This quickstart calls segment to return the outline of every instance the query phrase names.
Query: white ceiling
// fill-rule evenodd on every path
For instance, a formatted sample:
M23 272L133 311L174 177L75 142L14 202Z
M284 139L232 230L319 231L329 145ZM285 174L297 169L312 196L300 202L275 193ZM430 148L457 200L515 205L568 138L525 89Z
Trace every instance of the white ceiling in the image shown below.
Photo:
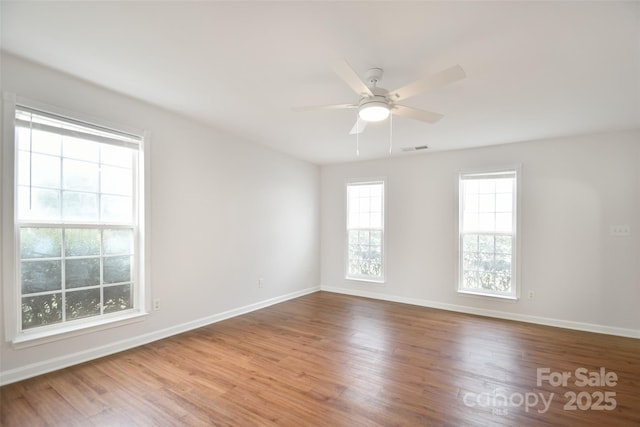
M2 0L2 49L204 122L222 130L317 164L355 160L356 137L347 134L355 120L355 110L292 112L291 106L357 102L357 96L332 72L333 63L345 57L360 74L375 66L386 70L381 86L392 89L459 63L467 73L466 79L405 101L408 105L445 114L444 120L432 125L399 117L393 121L394 155L401 155L401 147L428 145L430 150L445 150L640 127L640 2L520 2L397 2L268 2L168 1L106 2L15 2ZM370 125L360 138L360 159L388 157L388 123Z

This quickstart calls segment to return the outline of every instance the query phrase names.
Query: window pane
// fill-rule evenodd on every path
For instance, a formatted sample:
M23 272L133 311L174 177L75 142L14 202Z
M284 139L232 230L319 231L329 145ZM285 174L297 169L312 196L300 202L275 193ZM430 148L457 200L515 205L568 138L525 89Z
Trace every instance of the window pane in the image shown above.
M478 193L494 193L495 191L495 180L491 179L479 179L477 180L478 184Z
M86 193L67 191L63 191L63 218L67 220L98 221L98 195L94 193Z
M133 254L133 235L132 230L126 229L106 229L103 233L104 254L108 255L123 254Z
M99 162L99 150L100 144L95 142L71 137L64 137L63 148L63 157L70 158L94 162Z
M101 192L106 193L117 194L129 196L132 195L132 177L131 170L117 167L106 166L102 166L101 171Z
M60 229L48 228L21 228L20 233L21 259L61 257L61 249L62 233Z
M478 177L476 178L463 178L461 187L464 194L464 198L461 228L462 231L468 231L475 230L487 232L511 232L513 227L513 188L514 178L490 178ZM480 213L476 216L472 213L477 210Z
M30 129L22 126L15 126L15 136L16 146L18 150L22 150L29 151L30 149L30 144L31 134Z
M370 212L370 200L367 198L360 198L359 201L359 211L362 213L366 213Z
M373 197L371 200L371 211L374 212L382 212L382 199L379 197Z
M50 261L23 261L21 264L21 275L22 293L25 294L56 290L61 289L61 261L56 260Z
M53 133L37 130L30 131L30 129L23 127L18 127L16 130L16 137L18 141L18 145L20 150L30 151L36 153L53 154L51 155L60 156L61 139L59 135Z
M479 197L477 194L473 193L474 194L466 194L464 200L464 207L465 213L470 212L478 212L479 208Z
M496 180L496 192L499 193L513 193L513 190L514 178L502 178Z
M65 256L77 256L100 255L100 229L65 229Z
M127 285L104 287L104 312L107 313L129 309L133 307L131 296L131 285L127 284Z
M45 131L39 130L32 130L32 149L34 152L47 153L59 156L60 152L61 143L61 139L60 135L53 133Z
M101 147L101 163L130 168L132 167L133 156L135 156L135 152L130 149L125 148L111 145L104 145L104 143Z
M367 231L359 230L357 243L349 245L349 274L356 276L367 276L380 277L382 272L382 252L381 244L382 236L381 232L375 231ZM353 237L350 240L355 241Z
M478 216L478 231L495 231L495 213L479 213Z
M480 288L479 273L475 270L464 270L463 277L463 285L464 289L473 290Z
M32 188L22 186L18 188L18 217L22 220L55 220L60 218L60 192L56 190Z
M509 192L508 194L502 193L498 193L496 196L496 212L505 212L512 213L512 196Z
M370 227L373 228L382 228L382 218L380 214L378 213L372 213L370 217Z
M511 269L511 255L501 255L501 254L495 256L495 270L501 272L510 273Z
M488 271L482 271L478 273L478 280L480 288L487 290L498 290L493 286L494 280L494 278L492 273Z
M58 323L62 321L62 301L60 293L22 298L22 328L26 329L49 324Z
M464 270L477 271L481 270L480 259L480 255L476 252L465 252L463 256L463 266Z
M30 166L30 153L26 151L18 151L18 164L17 166L18 170L17 181L19 185L29 186L31 182Z
M29 183L33 186L56 188L60 188L60 158L54 156L37 154L33 153L31 161L32 167L31 182ZM23 184L28 185L28 182Z
M503 235L470 235L463 235L462 259L461 257L463 274L461 288L468 290L485 290L500 293L510 293L511 289L512 255L511 256L512 237Z
M512 250L512 240L513 240L511 236L495 236L495 249L496 253L507 254L511 254Z
M494 252L478 252L478 259L477 270L479 271L490 272L494 270Z
M104 283L108 283L131 282L131 256L117 256L115 257L105 257L103 263L104 267L103 278Z
M375 245L371 245L368 249L369 251L369 255L372 263L376 264L376 266L381 266L381 249L380 247Z
M63 159L63 189L92 192L99 192L99 166L97 163L93 163L68 159Z
M132 202L131 197L109 196L101 196L101 218L103 221L118 222L131 222L132 218Z
M464 252L477 252L478 250L478 235L472 234L468 234L463 236L463 248Z
M464 193L467 194L474 194L478 193L479 189L479 187L478 180L470 179L465 179L463 185Z
M479 231L479 223L478 214L473 212L464 212L462 228L462 231Z
M512 222L512 213L497 213L495 217L496 221L495 227L495 231L504 232L509 232L513 229Z
M507 292L511 292L511 274L509 269L504 271L498 271L495 275L495 286L494 284L495 289L500 291Z
M65 308L66 306L66 315L67 319L76 319L91 316L100 315L100 288L95 289L91 289L69 292L67 292L65 297L66 301Z
M372 231L368 234L370 234L370 241L371 245L380 246L381 246L382 240L382 232L380 231Z
M482 194L477 197L479 202L478 209L479 212L495 212L495 194Z
M100 285L100 262L99 258L89 258L87 259L67 259L65 262L65 282L66 288L74 288Z
M361 212L358 219L358 226L367 228L370 227L370 215L367 213L365 213Z
M479 235L479 251L482 252L488 252L493 253L494 251L494 236L492 235Z

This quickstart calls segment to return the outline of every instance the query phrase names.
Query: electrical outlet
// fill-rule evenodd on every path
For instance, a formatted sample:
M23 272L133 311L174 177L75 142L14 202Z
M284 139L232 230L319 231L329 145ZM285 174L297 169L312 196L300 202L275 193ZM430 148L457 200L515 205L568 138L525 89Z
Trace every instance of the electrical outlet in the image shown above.
M160 299L154 299L153 302L153 310L156 311L160 309Z
M535 294L534 291L530 290L528 293L528 299L534 299Z
M264 280L263 278L259 278L258 281L258 286L259 288L263 288L264 284Z
M611 226L610 227L610 235L613 236L630 236L631 233L629 225L613 225Z

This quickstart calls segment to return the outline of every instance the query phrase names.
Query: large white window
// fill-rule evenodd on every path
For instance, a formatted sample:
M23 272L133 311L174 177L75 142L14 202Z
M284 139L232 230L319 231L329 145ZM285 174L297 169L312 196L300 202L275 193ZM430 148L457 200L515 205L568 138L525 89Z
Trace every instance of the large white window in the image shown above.
M16 104L14 117L13 232L13 309L15 328L14 338L48 335L133 316L144 309L143 272L143 242L142 235L144 200L142 149L144 140L142 136L99 126L28 106Z
M361 280L379 282L384 282L384 180L379 180L360 182L349 182L346 189L347 197L347 256L346 275L347 279Z
M459 226L459 279L458 288L460 292L517 299L516 267L517 193L517 169L486 173L462 173L459 178L460 209Z

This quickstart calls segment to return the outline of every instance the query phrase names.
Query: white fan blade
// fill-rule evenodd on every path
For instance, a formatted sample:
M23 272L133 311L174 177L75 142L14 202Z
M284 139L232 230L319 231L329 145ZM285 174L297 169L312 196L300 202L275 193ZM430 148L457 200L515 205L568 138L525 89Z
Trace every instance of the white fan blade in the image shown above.
M434 123L440 120L444 116L438 113L422 110L417 109L401 105L394 105L392 112L392 114L422 121L429 123Z
M356 122L349 133L351 135L355 134L362 133L366 127L368 122L364 120L363 120L358 117L357 121Z
M344 109L357 108L359 105L349 104L328 104L330 105L307 106L296 107L292 107L292 110L299 112L318 110L340 109Z
M349 64L346 60L342 60L334 65L334 70L337 75L356 93L361 96L365 95L368 96L374 96L374 95L368 86L362 80Z
M466 74L460 65L456 65L427 78L414 82L389 93L394 101L403 100L417 95L427 90L437 88L459 80L465 78Z

